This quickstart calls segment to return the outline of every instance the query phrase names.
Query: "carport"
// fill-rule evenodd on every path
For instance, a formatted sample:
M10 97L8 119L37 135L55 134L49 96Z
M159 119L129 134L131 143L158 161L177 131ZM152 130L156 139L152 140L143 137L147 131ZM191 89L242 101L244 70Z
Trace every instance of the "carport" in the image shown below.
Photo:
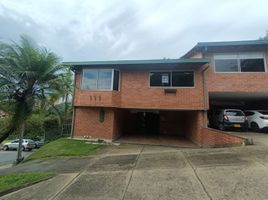
M194 147L197 146L188 139L188 129L190 125L189 123L191 116L192 111L155 110L129 109L123 109L122 126L122 136L116 141L123 143L145 144L158 145L163 145L185 147Z
M268 93L263 93L255 92L257 93L247 92L209 92L209 104L210 110L217 109L231 109L252 110L268 110Z

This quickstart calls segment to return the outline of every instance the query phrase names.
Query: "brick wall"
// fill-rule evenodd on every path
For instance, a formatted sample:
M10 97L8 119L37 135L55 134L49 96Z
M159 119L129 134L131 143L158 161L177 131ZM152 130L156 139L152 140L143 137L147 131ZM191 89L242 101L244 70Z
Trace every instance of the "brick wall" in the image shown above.
M185 126L186 126L187 134L186 136L192 141L200 146L205 147L215 147L233 145L240 145L244 143L246 139L237 136L231 135L225 132L209 128L203 127L202 126L202 120L203 120L201 111L193 111L187 113L187 122Z
M75 106L92 106L97 107L101 106L108 107L128 108L169 109L188 109L192 110L195 109L199 110L203 108L203 103L202 82L200 70L195 72L195 87L191 88L177 88L176 94L166 94L163 88L149 88L149 70L121 70L121 74L120 91L92 91L80 90L81 76L81 70L76 73L76 90L75 94L74 101Z
M244 143L245 141L245 139L237 136L231 135L227 133L217 130L209 128L202 128L202 136L201 145L205 147L216 147L223 146L236 145L240 145Z
M266 72L251 72L245 73L247 72L239 73L215 73L213 63L211 63L209 68L206 73L207 91L210 92L268 92L268 73ZM207 57L212 59L212 54L208 54L203 57ZM266 67L267 65L268 57L268 53L266 53Z
M100 122L99 119L99 113L102 108L92 108L80 107L76 107L74 133L74 137L83 138L84 138L84 136L95 138L103 139L112 140L114 136L114 124L115 110L113 109L107 108L103 109L105 112L105 117L104 122Z

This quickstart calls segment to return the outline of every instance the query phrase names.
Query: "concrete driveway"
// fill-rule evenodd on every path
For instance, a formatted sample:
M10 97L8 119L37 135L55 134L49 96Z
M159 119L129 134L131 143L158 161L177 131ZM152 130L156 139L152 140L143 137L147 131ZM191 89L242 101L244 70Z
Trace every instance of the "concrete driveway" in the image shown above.
M135 145L121 145L119 146L108 146L102 149L94 156L84 160L83 166L76 171L65 172L49 180L18 191L5 196L0 199L50 199L67 200L71 199L118 200L132 200L136 199L153 200L162 200L195 199L199 200L206 199L249 199L260 200L267 199L268 195L268 145L258 145L228 148L208 149L183 149L167 147ZM62 160L71 167L75 160L67 162ZM268 137L268 135L263 135L263 137Z

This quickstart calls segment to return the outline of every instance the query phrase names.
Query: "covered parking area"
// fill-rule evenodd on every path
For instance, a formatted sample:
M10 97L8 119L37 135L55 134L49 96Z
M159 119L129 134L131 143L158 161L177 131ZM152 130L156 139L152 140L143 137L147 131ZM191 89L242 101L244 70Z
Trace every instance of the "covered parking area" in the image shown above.
M210 110L221 109L232 109L251 110L268 110L268 93L250 92L209 92L209 104Z
M208 112L208 121L213 120L211 115L213 111L215 111L223 109L239 109L243 111L252 110L268 110L268 93L252 92L209 92L209 108L210 108Z
M189 138L189 130L192 125L193 119L196 113L195 111L188 111L166 110L154 110L132 109L123 109L122 122L122 133L117 142L126 143L140 144L161 145L167 146L186 147L197 147Z

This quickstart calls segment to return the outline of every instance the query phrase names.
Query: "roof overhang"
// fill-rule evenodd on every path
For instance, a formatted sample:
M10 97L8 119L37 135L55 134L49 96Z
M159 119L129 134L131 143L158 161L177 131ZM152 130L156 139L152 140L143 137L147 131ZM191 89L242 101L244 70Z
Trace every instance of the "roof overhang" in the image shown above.
M216 53L235 52L241 52L260 51L268 51L268 40L249 40L247 41L236 41L216 42L203 42L199 43L195 46L183 56L180 58L188 58L192 56L196 53Z
M159 68L163 69L164 68L175 69L179 68L192 69L200 67L208 63L210 59L202 58L192 58L188 59L166 59L144 60L129 60L107 61L93 61L71 62L65 62L62 64L72 66L74 70L76 69L89 67L90 68L110 68L133 69L155 69Z

